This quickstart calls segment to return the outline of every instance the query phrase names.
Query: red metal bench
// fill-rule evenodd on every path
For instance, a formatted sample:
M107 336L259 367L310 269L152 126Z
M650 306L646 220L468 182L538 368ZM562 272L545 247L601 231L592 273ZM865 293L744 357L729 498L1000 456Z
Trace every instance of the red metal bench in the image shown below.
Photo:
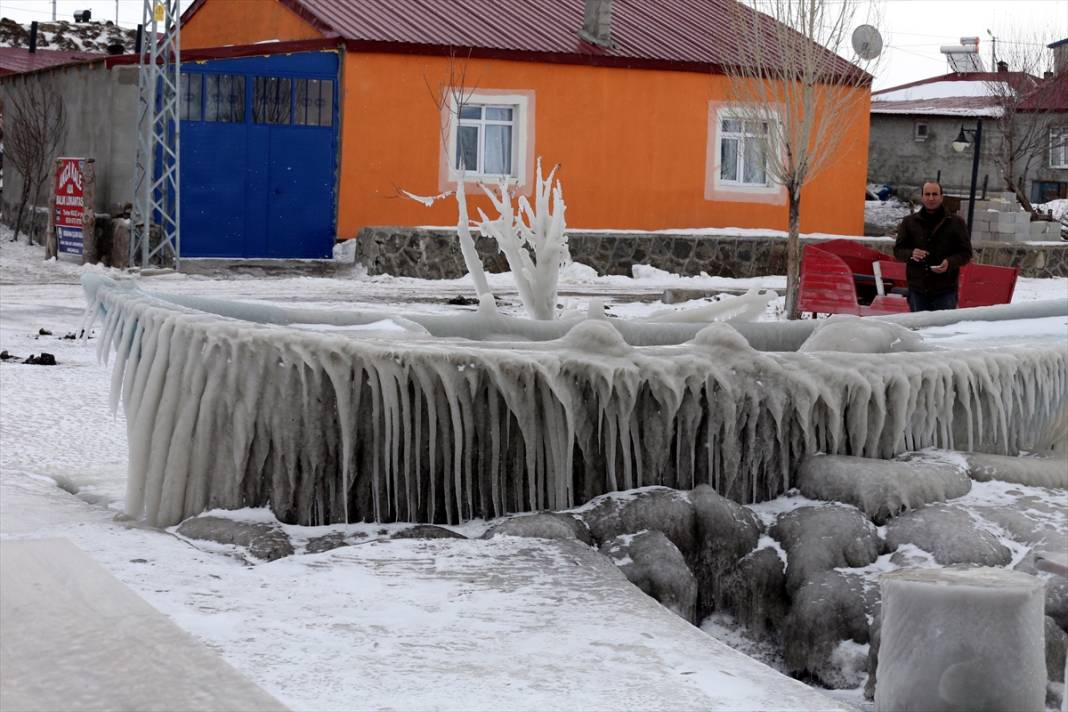
M1018 268L970 263L961 268L958 292L958 308L976 307L1010 303L1013 295L1019 272Z
M815 245L806 245L803 251L800 286L798 298L799 310L803 312L838 314L849 314L863 316L908 312L907 300L898 295L887 295L877 296L870 306L860 305L857 300L854 272L840 256L825 251Z

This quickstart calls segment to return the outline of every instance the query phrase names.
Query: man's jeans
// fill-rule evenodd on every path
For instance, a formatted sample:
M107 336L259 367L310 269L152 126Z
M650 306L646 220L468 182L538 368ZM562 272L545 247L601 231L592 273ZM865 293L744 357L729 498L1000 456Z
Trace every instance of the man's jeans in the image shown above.
M953 310L957 308L957 292L947 292L939 294L924 294L909 290L907 299L911 312L926 311Z

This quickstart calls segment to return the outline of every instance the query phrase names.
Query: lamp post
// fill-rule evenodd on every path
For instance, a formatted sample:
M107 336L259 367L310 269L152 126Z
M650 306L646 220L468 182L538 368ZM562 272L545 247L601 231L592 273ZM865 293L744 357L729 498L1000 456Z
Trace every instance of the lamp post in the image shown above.
M969 199L967 225L969 241L971 237L974 212L974 206L982 136L982 119L978 116L975 130L967 129L962 126L958 135L951 145L954 151L960 153L971 145L973 149L973 155ZM968 140L969 134L974 140L974 144Z

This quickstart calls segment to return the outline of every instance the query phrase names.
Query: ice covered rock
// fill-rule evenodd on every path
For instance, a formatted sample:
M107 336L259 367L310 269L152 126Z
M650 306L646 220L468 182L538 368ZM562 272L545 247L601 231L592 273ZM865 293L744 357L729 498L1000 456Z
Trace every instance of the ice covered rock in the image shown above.
M593 541L589 529L584 522L567 513L542 512L509 518L490 527L482 537L488 539L499 535L551 539L576 539L587 545L592 545Z
M403 529L392 534L390 539L463 539L467 538L462 534L441 526L421 524Z
M749 635L757 639L768 638L781 632L789 604L786 592L785 566L777 551L769 546L751 552L738 561L725 577L722 588L728 607L737 621L745 626Z
M304 548L304 553L309 554L315 554L324 552L350 545L357 539L367 538L363 532L357 532L347 535L340 532L332 532L321 536L309 538Z
M999 480L1018 484L1042 487L1052 487L1068 489L1068 460L1055 457L1015 457L982 453L966 453L965 457L969 467L969 476L978 481Z
M803 495L812 499L836 501L857 506L878 525L903 511L920 507L926 504L962 496L970 490L971 482L964 469L951 463L920 460L905 462L840 455L809 455L800 465L798 484Z
M920 335L900 325L876 319L844 315L837 315L825 320L820 320L812 333L800 347L799 352L819 352L828 351L876 354L923 351L931 349Z
M801 507L780 516L770 531L771 536L780 542L787 553L787 590L793 594L806 582L817 574L839 567L860 567L873 563L880 554L881 544L875 526L856 508L843 505Z
M233 545L247 549L248 553L254 558L266 561L271 561L294 554L294 549L285 531L275 523L258 521L250 522L208 515L186 519L176 529L176 533L189 539L212 541L221 544Z
M1045 654L1047 677L1049 681L1065 683L1066 657L1068 653L1068 633L1062 630L1055 620L1047 615L1044 620Z
M796 592L783 629L784 657L788 670L794 675L809 674L816 677L823 684L832 688L857 687L860 683L857 655L843 655L840 646L845 640L861 646L869 642L869 617L875 614L878 604L878 591L873 587L867 587L861 575L832 571L824 571L815 574ZM862 660L866 660L868 651L864 648Z
M1046 684L1042 582L1032 576L1003 569L964 567L937 569L904 569L882 575L882 623L874 709L881 711L912 709L939 711L976 710L1044 710Z
M943 566L958 564L973 564L985 566L1007 566L1012 558L1010 550L998 540L996 536L980 526L967 510L955 505L941 503L910 511L892 519L886 525L886 547L892 551L904 544L911 544L932 554L935 560Z
M698 613L702 618L713 610L724 606L731 607L725 596L724 585L725 576L739 561L756 547L761 531L759 520L750 510L718 494L710 485L700 485L688 495L694 511L696 545L692 559L692 568L698 582L700 599Z
M633 534L625 534L611 538L601 545L600 551L617 565L629 581L670 610L691 623L696 623L697 582L680 551L664 534L658 531L644 531Z
M1068 578L1040 571L1036 566L1036 556L1042 556L1043 549L1035 547L1013 568L1018 571L1039 577L1045 584L1044 604L1045 614L1054 620L1063 631L1068 632Z
M654 487L626 493L622 496L606 495L596 499L576 513L587 526L595 542L602 543L622 534L633 534L645 530L653 530L663 532L686 558L692 558L697 546L694 507L687 493L667 488Z

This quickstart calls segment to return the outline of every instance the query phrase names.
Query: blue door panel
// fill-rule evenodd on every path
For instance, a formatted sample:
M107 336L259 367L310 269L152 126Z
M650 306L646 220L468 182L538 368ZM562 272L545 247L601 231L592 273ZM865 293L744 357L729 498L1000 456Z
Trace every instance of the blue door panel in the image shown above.
M336 196L338 136L338 55L333 52L312 52L300 54L207 61L183 65L183 77L216 74L245 75L244 123L183 120L181 147L181 255L185 257L256 258L330 258L336 234ZM251 99L256 76L280 76L298 79L327 79L333 82L333 114L331 127L282 124L254 124Z

